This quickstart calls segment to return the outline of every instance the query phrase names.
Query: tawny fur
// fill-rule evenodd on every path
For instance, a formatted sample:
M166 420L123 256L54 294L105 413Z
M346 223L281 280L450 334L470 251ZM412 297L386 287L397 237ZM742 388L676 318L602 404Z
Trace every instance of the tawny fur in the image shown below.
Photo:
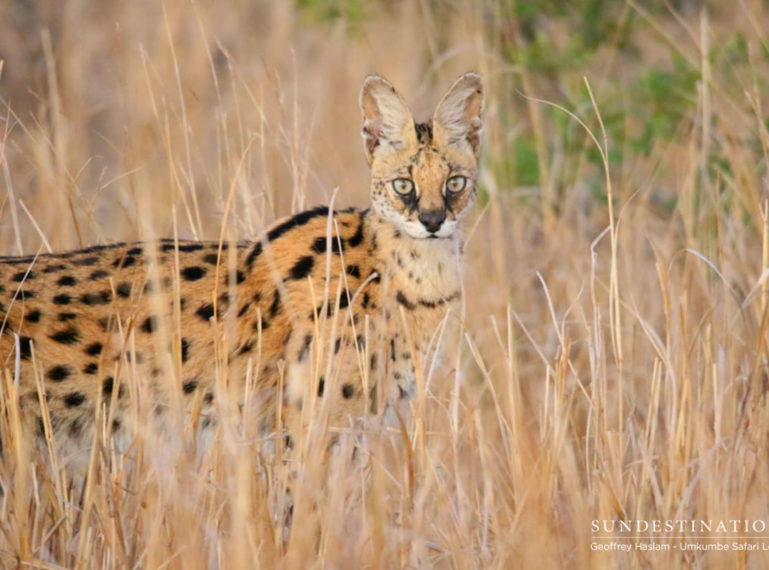
M459 302L461 287L461 219L472 206L476 193L482 90L479 76L470 73L457 80L428 123L416 125L403 100L386 80L374 75L365 81L361 95L364 148L371 167L371 208L334 212L322 207L279 221L255 243L229 243L176 241L102 246L60 254L0 259L1 319L0 354L4 368L18 376L20 403L27 432L45 436L36 378L41 378L55 440L84 448L92 441L97 409L101 404L114 434L134 434L136 413L130 413L138 390L150 395L152 417L160 417L174 401L186 410L196 409L204 428L211 424L224 367L240 401L247 376L266 401L299 411L308 398L325 398L333 422L341 424L413 396L415 384L414 360L423 362L434 334L450 308ZM445 216L438 230L430 232L419 218L427 211ZM408 196L399 195L392 186L395 179L411 180L413 192ZM447 191L447 180L463 176L467 183L459 193Z

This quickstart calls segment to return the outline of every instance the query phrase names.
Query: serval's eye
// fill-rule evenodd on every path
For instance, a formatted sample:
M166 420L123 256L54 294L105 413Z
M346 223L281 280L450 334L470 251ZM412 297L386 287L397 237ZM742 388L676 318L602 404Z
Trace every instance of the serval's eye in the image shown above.
M459 175L458 176L454 176L448 179L446 183L446 188L449 193L458 193L464 190L466 186L467 182L467 177Z
M401 195L407 195L411 193L414 189L414 185L413 181L408 179L403 178L399 178L392 181L392 187L395 192Z

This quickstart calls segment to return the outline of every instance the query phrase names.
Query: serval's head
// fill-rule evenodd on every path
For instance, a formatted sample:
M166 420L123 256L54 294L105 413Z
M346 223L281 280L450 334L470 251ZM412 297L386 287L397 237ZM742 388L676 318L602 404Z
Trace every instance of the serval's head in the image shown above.
M473 204L477 193L478 160L484 97L480 75L468 73L459 78L439 103L431 121L416 125L405 102L388 81L378 76L369 76L362 87L360 102L363 118L362 132L366 154L371 167L371 188L373 208L376 212L415 239L452 237L460 220Z

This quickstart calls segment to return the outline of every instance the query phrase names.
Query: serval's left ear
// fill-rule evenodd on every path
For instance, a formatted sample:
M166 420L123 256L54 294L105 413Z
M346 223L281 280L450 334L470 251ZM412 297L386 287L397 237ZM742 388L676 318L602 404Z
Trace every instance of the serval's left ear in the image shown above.
M478 158L482 125L481 113L484 105L484 96L481 78L478 74L470 72L463 75L457 80L437 106L433 119L434 139L438 145L453 147L466 152L470 151Z

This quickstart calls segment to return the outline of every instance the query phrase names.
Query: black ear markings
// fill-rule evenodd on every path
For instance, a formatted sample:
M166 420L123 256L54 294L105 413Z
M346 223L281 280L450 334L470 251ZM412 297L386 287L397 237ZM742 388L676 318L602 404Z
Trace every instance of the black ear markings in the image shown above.
M432 121L428 121L430 122L420 123L415 125L417 136L418 141L422 144L431 145L433 141L433 130Z

